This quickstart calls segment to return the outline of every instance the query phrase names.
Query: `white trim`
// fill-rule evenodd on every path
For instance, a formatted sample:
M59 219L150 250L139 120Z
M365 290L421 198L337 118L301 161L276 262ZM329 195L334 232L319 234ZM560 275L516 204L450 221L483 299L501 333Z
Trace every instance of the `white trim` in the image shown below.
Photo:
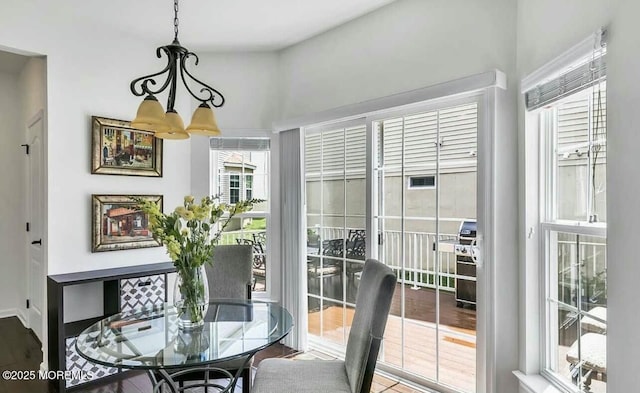
M495 365L497 354L496 348L495 307L495 279L493 234L495 230L494 204L497 192L495 184L494 167L495 157L494 153L495 135L497 124L497 88L490 88L478 99L478 117L477 146L478 150L476 202L477 206L477 245L480 251L476 264L477 291L476 358L476 389L477 393L495 392L496 378L496 369Z
M557 221L550 223L542 223L541 227L543 231L552 231L569 233L581 235L593 236L606 238L606 224L592 224L569 221Z
M519 371L513 371L513 374L518 378L522 392L523 393L565 393L560 390L556 388L553 384L543 377L538 374L527 375Z
M16 315L21 322L25 328L28 328L27 323L27 315L25 314L25 310L18 308L16 310Z
M600 48L604 43L604 36L606 32L605 28L601 28L568 50L545 64L522 79L520 88L522 94L534 88L546 80L551 79L567 71L570 67L574 66L578 63L582 63L593 55L594 49Z
M409 91L348 105L294 118L273 122L274 133L312 125L317 125L333 122L337 119L348 120L359 117L370 116L381 111L423 103L427 101L454 95L472 92L491 87L496 87L506 90L507 86L507 78L505 73L497 69L491 71Z
M13 316L18 317L17 308L11 308L7 309L4 309L0 310L0 318L15 317ZM27 327L24 321L23 320L23 326L24 324L26 328Z

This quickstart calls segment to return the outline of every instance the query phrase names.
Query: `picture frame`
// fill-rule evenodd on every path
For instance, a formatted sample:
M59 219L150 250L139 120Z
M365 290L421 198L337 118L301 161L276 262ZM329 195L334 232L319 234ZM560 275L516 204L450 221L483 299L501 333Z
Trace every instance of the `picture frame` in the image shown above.
M153 238L149 225L148 215L136 208L136 203L129 197L136 196L158 203L162 212L163 205L163 195L102 195L92 194L92 252L100 252L155 247L160 247L161 243Z
M92 116L92 161L91 174L117 175L155 177L162 177L163 162L163 139L155 138L153 132L136 129L132 127L130 122L121 120Z

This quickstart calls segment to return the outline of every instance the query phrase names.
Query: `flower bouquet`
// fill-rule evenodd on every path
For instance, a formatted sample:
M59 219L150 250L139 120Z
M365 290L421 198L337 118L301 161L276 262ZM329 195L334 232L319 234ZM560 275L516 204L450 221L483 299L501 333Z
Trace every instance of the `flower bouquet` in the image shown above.
M149 215L149 226L155 239L163 243L176 269L178 277L174 289L174 305L178 312L179 324L182 329L189 330L196 328L204 324L204 316L208 302L208 287L204 267L204 263L212 263L212 257L213 251L220 238L222 233L235 215L251 210L255 204L263 201L259 199L250 199L233 204L217 203L218 197L204 197L198 205L193 196L185 196L183 205L176 207L174 211L168 214L164 214L156 203L137 197L131 197L142 211Z

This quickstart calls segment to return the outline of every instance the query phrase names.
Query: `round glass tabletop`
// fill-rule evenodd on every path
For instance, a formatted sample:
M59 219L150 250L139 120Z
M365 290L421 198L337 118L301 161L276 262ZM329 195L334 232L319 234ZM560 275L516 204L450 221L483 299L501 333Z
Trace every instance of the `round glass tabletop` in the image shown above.
M107 366L140 369L176 368L203 365L249 356L279 341L289 333L293 325L292 316L287 310L276 304L270 303L222 300L210 302L202 329L187 332L179 329L175 308L170 304L159 305L153 308L120 313L99 321L84 330L77 338L76 346L79 354L92 362Z

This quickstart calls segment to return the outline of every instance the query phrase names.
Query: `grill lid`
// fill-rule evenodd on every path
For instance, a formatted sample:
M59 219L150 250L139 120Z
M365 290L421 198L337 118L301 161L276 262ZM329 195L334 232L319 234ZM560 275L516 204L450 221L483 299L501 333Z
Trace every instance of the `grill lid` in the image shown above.
M466 220L461 223L461 225L459 231L459 236L462 237L476 237L477 228L477 224L475 220Z

